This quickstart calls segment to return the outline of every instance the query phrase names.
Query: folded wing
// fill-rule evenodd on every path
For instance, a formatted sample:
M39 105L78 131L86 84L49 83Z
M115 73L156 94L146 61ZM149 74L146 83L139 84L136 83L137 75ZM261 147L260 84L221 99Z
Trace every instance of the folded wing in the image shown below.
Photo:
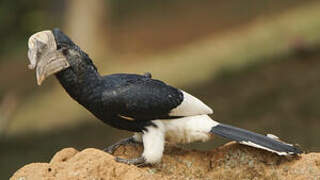
M116 111L121 116L129 118L133 120L143 120L164 119L168 119L189 116L205 114L211 114L212 110L200 100L185 92L168 85L161 81L144 76L127 74L115 74L117 75L106 76L106 79L110 78L117 82L112 90L109 90L103 93L103 101L106 103L112 103L114 107L118 107L112 111Z

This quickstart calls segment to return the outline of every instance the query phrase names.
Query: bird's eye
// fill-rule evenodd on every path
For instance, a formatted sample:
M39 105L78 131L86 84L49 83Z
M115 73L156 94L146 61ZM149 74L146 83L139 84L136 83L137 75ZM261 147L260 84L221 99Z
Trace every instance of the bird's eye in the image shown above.
M61 49L62 46L61 45L57 45L57 50Z
M66 48L62 49L63 56L64 55L68 55L68 49L64 49Z

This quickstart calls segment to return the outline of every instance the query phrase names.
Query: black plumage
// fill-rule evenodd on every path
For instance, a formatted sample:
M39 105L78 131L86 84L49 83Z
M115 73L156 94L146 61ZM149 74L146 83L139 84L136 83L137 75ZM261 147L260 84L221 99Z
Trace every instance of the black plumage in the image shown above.
M181 91L158 80L152 79L150 74L141 75L133 74L114 74L106 76L101 76L87 54L85 53L57 28L53 30L57 45L57 49L61 51L67 58L71 66L68 68L56 73L56 77L71 97L85 107L98 118L104 122L114 127L130 131L140 132L145 129L144 127L151 124L150 120L159 119L179 118L169 116L170 111L179 105L183 100L183 95Z
M62 32L58 28L51 31L44 31L37 33L30 37L28 46L29 46L28 56L31 62L30 67L35 69L39 86L47 76L54 74L70 96L93 114L99 119L115 128L136 132L134 136L123 140L115 144L108 147L105 151L112 153L121 145L131 143L143 143L144 151L140 158L125 160L127 159L115 158L119 162L139 165L147 163L158 163L161 159L166 138L174 143L188 143L196 141L206 141L210 139L212 134L219 135L246 145L267 150L282 155L299 154L303 152L292 145L285 143L273 138L255 133L242 129L220 123L211 119L208 115L213 113L212 109L198 99L187 93L171 86L163 82L152 78L151 73L146 73L142 75L132 74L115 74L102 76L98 73L97 69L87 54L84 52L75 44Z

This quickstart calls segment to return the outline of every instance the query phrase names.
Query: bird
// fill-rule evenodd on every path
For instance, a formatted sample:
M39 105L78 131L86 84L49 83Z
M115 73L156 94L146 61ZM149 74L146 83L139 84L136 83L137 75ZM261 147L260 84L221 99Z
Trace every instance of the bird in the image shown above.
M120 73L101 76L87 53L83 51L65 34L58 28L53 29L41 31L34 34L29 38L28 47L29 68L36 70L37 85L41 85L44 80L49 76L54 75L68 94L76 101L103 122L117 129L133 132L133 136L124 139L106 148L106 152L113 154L118 147L129 144L139 144L143 145L143 152L139 157L130 159L115 157L117 162L139 166L150 165L161 162L165 146L165 142L185 144L197 141L209 141L215 135L223 137L237 142L246 145L272 152L280 156L297 155L303 153L300 149L291 144L278 140L277 136L264 135L215 121L209 116L214 111L202 101L181 89L171 86L160 80L152 78L151 73L139 74Z

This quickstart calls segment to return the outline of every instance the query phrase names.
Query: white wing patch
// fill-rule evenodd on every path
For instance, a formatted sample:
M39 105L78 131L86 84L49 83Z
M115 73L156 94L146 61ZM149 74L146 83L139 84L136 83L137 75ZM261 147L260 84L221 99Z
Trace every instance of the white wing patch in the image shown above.
M183 94L184 98L181 104L175 108L171 110L172 111L168 114L171 116L190 116L201 115L212 114L213 112L214 111L200 100L193 96L181 90Z

